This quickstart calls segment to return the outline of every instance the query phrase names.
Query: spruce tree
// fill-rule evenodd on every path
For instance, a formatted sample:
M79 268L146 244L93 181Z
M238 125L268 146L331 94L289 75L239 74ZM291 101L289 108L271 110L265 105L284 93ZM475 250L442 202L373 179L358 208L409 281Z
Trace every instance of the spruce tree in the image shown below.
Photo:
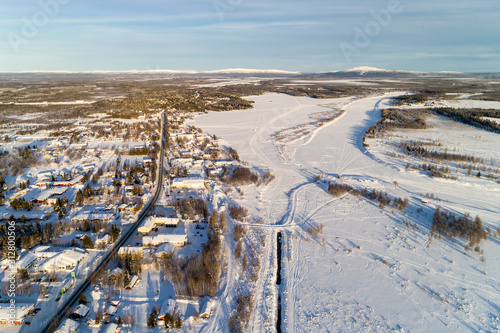
M156 327L157 323L156 315L155 315L154 311L150 313L147 324L148 327Z

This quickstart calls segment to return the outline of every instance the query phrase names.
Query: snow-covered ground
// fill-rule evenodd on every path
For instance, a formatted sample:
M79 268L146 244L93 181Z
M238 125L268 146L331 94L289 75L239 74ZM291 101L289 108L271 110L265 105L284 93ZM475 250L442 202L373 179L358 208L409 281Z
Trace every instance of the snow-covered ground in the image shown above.
M448 102L449 107L460 108L473 108L492 109L500 109L500 102L490 101L475 100L467 99L462 99L455 102Z
M264 223L251 225L250 232L265 230L269 235L263 252L261 274L255 285L255 306L250 324L252 332L275 331L278 291L281 295L284 332L352 331L400 331L441 332L496 331L500 325L499 292L500 275L498 239L492 236L481 244L485 261L480 261L480 253L464 252L464 242L460 240L429 240L432 216L437 205L460 214L467 212L481 217L485 226L495 231L499 226L498 204L500 196L497 186L480 179L460 179L456 181L435 179L414 171L409 171L384 154L379 145L370 145L369 152L362 146L362 137L366 130L380 119L380 108L391 106L388 98L405 92L395 92L382 96L351 100L321 100L277 94L249 97L256 102L252 110L209 114L197 117L190 123L217 137L238 151L241 159L262 170L270 169L277 179L265 187L243 187L244 196L232 196L235 201L248 208L253 220L261 219ZM431 138L435 136L450 145L460 146L464 151L475 150L475 156L486 158L499 155L500 139L496 135L464 125L447 125L417 135ZM327 181L335 181L340 174L343 182L357 187L381 190L394 197L408 198L411 202L402 213L389 208L381 209L373 202L347 195L336 199L325 191L326 183L312 181L319 174ZM324 105L334 104L346 111L343 115L287 144L286 154L281 155L272 134L311 122L309 115L325 110ZM274 249L277 229L284 233L283 252L282 285L276 288L276 262ZM312 236L307 229L322 224L324 229L318 236ZM423 204L421 194L432 193L439 197ZM228 280L225 289L236 285ZM481 102L478 107L492 107Z
M263 80L264 79L251 78L248 78L244 79L234 79L230 80L224 79L208 79L207 82L213 82L211 83L205 83L196 85L196 87L202 88L215 87L220 87L232 85L251 84L256 84Z
M0 104L15 105L27 105L36 106L43 105L41 106L52 105L81 105L92 104L96 102L94 101L87 101L79 100L81 101L77 101L57 102L4 102L0 101Z
M297 85L310 84L326 83L327 84L337 84L358 85L365 86L373 85L377 85L377 83L363 81L361 80L336 79L338 80L293 80L292 82L296 83Z

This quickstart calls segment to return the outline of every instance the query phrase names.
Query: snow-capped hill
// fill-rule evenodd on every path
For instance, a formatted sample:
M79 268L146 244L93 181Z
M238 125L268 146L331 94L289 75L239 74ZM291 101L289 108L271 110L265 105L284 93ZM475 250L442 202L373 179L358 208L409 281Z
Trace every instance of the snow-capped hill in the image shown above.
M230 69L225 69L205 71L185 70L156 69L136 70L106 70L84 71L68 71L64 70L48 71L36 71L38 70L23 71L20 73L49 74L185 74L189 75L202 74L268 74L291 75L299 75L303 73L296 71L291 71L272 69L255 69L235 68Z
M389 70L372 67L366 66L361 66L350 69L347 69L339 72L358 72L361 74L363 74L367 72L392 72L392 70Z
M376 76L392 77L396 76L399 77L426 74L423 72L414 71L396 70L391 70L378 68L374 67L364 66L360 66L354 68L334 71L322 72L316 74L331 76L336 76L341 77L345 76L352 77L369 76L378 77Z
M231 69L226 69L207 71L203 71L199 73L206 74L275 74L296 75L301 74L301 72L295 71L290 71L271 69L261 70L263 69L252 69L238 68L235 68Z
M0 72L1 73L12 73L35 74L111 74L109 75L117 74L197 74L197 71L190 70L186 70L150 69L145 70L104 70L82 71L56 70L47 71L41 70L36 70L18 71L20 72L12 71L13 72L4 71Z
M354 68L336 71L332 72L333 73L357 73L361 75L363 75L369 73L375 73L373 74L382 73L401 73L420 74L424 72L413 71L399 70L391 70L378 68L374 67L364 66L359 66Z
M445 74L458 75L462 75L466 73L455 71L440 71L436 73L441 74Z
M172 70L164 69L166 70L160 69L154 69L150 70L135 70L119 72L120 73L141 74L196 74L199 72L192 70Z

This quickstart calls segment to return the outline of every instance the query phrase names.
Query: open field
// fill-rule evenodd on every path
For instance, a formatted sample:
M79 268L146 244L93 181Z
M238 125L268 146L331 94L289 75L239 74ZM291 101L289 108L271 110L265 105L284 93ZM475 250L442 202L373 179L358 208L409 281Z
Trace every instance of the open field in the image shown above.
M495 231L498 227L498 212L494 209L500 198L496 183L463 175L456 181L435 179L421 173L405 169L404 162L389 156L381 147L383 139L371 142L368 151L363 147L362 138L367 129L381 119L380 110L391 106L389 98L405 92L390 95L361 99L348 104L341 100L318 100L271 94L249 98L255 101L254 110L200 116L192 123L208 132L216 134L237 150L242 158L258 168L270 168L277 179L264 189L242 188L246 196L234 198L251 211L250 215L264 221L264 225L253 225L250 230L264 229L272 235L279 229L284 233L283 284L272 289L257 282L255 292L258 307L254 313L252 331L275 330L277 294L282 293L283 327L287 332L316 331L448 331L493 330L499 325L497 305L499 298L498 237L492 236L481 244L481 253L464 252L465 242L459 239L429 239L434 210L438 205L457 214L468 213L480 216L485 226ZM489 161L499 155L497 135L439 118L431 118L432 129L397 133L405 139L427 138L440 141L447 147L480 156ZM272 134L309 122L306 116L317 111L323 103L344 103L345 114L286 145L285 154L280 155ZM347 194L338 198L328 195L325 182L339 182L356 187L386 192L391 196L409 199L408 207L402 211L380 207L368 200ZM276 259L268 261L270 243L264 251L264 281L275 281ZM315 235L308 231L320 224L322 231ZM314 182L315 175L320 175L322 180ZM425 197L431 193L432 200Z

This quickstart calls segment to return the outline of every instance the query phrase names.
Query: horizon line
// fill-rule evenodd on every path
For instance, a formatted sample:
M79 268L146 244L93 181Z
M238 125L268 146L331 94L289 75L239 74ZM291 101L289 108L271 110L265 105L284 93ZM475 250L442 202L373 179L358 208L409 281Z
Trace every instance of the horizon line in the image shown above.
M179 70L171 69L154 69L138 70L134 69L126 70L36 70L6 71L0 70L0 74L156 74L184 74L188 75L205 74L271 74L294 75L321 74L338 73L347 72L372 73L376 72L383 73L388 73L392 72L397 73L422 74L490 74L500 73L500 71L466 71L462 72L458 71L420 71L383 69L365 66L353 67L355 68L325 71L315 71L311 72L305 71L295 71L276 69L263 69L241 68L229 68L213 70L208 70L202 71L186 69Z

